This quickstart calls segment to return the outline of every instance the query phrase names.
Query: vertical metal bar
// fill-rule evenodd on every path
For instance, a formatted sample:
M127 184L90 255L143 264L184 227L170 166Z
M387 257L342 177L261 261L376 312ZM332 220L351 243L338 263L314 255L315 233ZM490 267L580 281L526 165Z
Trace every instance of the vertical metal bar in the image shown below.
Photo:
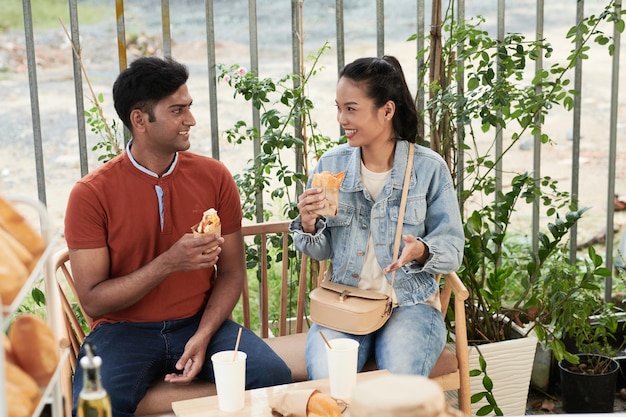
M292 15L292 59L293 73L301 76L293 78L293 84L295 89L299 88L302 82L300 77L304 77L303 55L303 31L302 14L303 0L292 0L292 7L291 11ZM302 148L298 147L295 159L296 166L295 168L296 172L304 172L304 157ZM303 140L303 120L299 117L294 120L294 134L296 138ZM304 189L298 188L296 192L298 196ZM302 109L296 109L299 111Z
M165 57L172 57L171 44L171 32L169 0L161 0L162 27L163 48L163 52Z
M425 61L423 55L419 54L424 48L425 19L424 0L417 0L417 40L416 44L418 57L417 64L417 81L416 104L418 114L423 114L425 107L424 65ZM425 124L424 117L419 117L417 134L421 140L425 140Z
M338 73L342 70L345 65L345 57L344 18L344 13L343 0L336 0L336 30L337 52L337 59Z
M621 33L618 29L617 22L615 22L613 31L614 49L612 64L612 71L610 109L609 158L609 178L607 196L606 251L605 256L606 267L613 272L613 245L614 209L613 200L615 193L616 155L617 129L619 102L619 96L620 53ZM610 302L612 293L612 274L605 278L605 301ZM622 0L616 0L614 10L616 15L620 17L622 10Z
M377 42L377 56L381 58L384 54L385 33L384 32L384 0L377 0L376 3Z
M580 146L581 124L582 92L582 71L583 61L581 56L579 55L576 61L574 71L574 90L580 92L574 96L573 121L572 144L572 160L571 183L571 190L570 190L573 209L578 209L579 205ZM575 261L577 254L577 236L578 224L570 229L569 256L571 261ZM584 0L578 0L576 12L576 27L580 29L580 25L584 18ZM576 38L575 48L579 51L582 46L582 39L580 31Z
M116 0L116 16L117 34L118 52L119 68L120 72L127 68L128 65L127 60L127 53L125 32L124 9L124 0ZM124 126L124 146L125 148L131 138L131 134L128 128Z
M336 0L336 29L337 51L337 73L339 74L345 65L345 46L344 13L343 0ZM339 124L339 134L341 137L344 133L343 128Z
M456 175L455 181L456 181L458 199L461 201L461 197L464 189L464 150L465 128L459 119L457 122L457 126L463 127L457 130L456 134L457 146L457 162L455 171ZM457 67L457 97L464 97L465 89L464 64L464 60L460 58L463 47L460 43L457 49L457 58L455 64ZM457 22L461 23L465 21L465 0L458 0L457 5ZM460 114L463 100L459 99L457 106L457 114ZM463 210L460 211L463 215Z
M124 10L124 0L116 0L116 13L117 35L118 48L119 68L120 72L127 68L126 43L125 33Z
M258 34L257 19L256 0L249 0L249 27L250 49L250 70L260 76L259 72L258 53ZM263 213L263 194L261 190L256 190L256 222L263 222L264 218ZM260 118L260 111L254 106L252 106L252 122L253 126L260 135L261 133ZM261 144L260 137L253 138L253 151L256 158L261 152Z
M502 165L503 143L503 133L501 127L496 127L496 142L495 146L496 152L496 167L495 171L496 179L496 193L502 192L502 182L503 172ZM503 42L505 31L505 0L498 0L497 21L497 39L499 43ZM499 119L502 115L501 110L497 110L497 115ZM502 76L499 69L497 73L498 80ZM500 64L500 60L498 57L497 62L498 68Z
M78 134L78 141L81 177L86 175L89 171L88 164L88 159L86 139L86 126L84 113L85 112L82 73L79 58L72 52L74 84L76 106L76 110ZM78 51L81 51L80 44L78 15L77 10L77 0L69 0L69 6L70 26L72 41Z
M207 40L208 77L209 85L210 120L211 131L212 157L218 160L220 155L219 141L217 91L217 85L216 68L214 23L213 0L205 0L205 8Z
M533 149L533 177L536 184L540 186L539 181L541 174L541 128L534 134ZM531 226L532 234L532 247L533 253L537 254L539 241L538 238L540 216L539 212L540 202L536 200L532 206L532 222ZM536 15L536 34L535 38L537 42L543 43L544 33L544 0L537 0ZM535 74L543 70L543 52L537 55L535 66ZM542 85L535 85L535 95L542 95ZM541 122L541 114L537 113L534 118L534 121L538 126Z
M37 178L38 198L45 206L47 204L43 155L40 113L39 103L35 53L33 28L31 4L30 0L23 0L23 12L28 72L30 90L31 112L33 135L33 140Z

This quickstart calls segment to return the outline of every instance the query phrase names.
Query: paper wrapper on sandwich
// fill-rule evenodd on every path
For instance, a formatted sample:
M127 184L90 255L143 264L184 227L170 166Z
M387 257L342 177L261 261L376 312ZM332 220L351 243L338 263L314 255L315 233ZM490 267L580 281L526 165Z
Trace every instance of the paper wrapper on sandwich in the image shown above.
M341 172L334 174L328 171L324 171L319 173L314 173L312 181L312 187L316 187L323 188L325 208L316 211L317 214L329 217L334 217L337 215L339 200L339 188L346 172Z
M216 234L219 238L221 235L221 222L216 210L214 208L210 208L204 212L201 221L192 227L194 237L198 237L205 234Z
M323 393L316 389L299 389L293 390L279 391L270 397L269 403L274 415L279 415L285 417L341 417L341 410L335 401L328 395Z

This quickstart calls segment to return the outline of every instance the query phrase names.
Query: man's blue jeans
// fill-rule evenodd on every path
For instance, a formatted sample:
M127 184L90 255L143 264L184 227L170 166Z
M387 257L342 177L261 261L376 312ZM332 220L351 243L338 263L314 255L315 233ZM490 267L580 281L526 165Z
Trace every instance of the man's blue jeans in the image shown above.
M318 334L321 330L327 339L344 338L350 338L359 341L359 348L357 368L360 372L370 357L375 356L378 369L386 369L395 374L412 374L428 376L438 359L445 345L446 339L446 328L441 312L432 306L423 304L396 307L385 325L376 332L366 335L352 335L333 330L314 324L308 332L306 349L307 367L309 379L328 378L328 373L324 339Z
M195 332L199 324L200 314L192 318L151 323L129 323L101 324L87 336L86 340L95 348L96 354L102 358L101 376L103 386L110 396L114 417L133 416L137 405L153 382L163 378L166 373L179 372L175 368L175 364L182 354L186 343ZM256 388L293 382L290 370L280 357L261 339L248 329L244 328L241 337L239 350L247 353L246 374L246 389ZM214 382L214 376L210 358L212 354L221 351L234 349L240 325L227 320L214 335L209 344L204 364L198 378ZM83 372L78 363L74 381L74 399L72 413L75 417L79 393L83 385ZM78 358L86 354L82 348Z

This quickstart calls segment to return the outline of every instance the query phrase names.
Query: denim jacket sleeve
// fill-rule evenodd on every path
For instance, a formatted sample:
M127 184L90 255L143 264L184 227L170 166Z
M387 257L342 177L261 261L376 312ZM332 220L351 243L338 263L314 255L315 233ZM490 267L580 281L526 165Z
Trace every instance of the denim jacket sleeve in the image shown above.
M449 171L441 166L437 173L431 177L429 191L427 195L427 208L425 216L425 235L417 238L426 244L430 253L429 257L423 266L414 260L410 262L402 268L407 273L427 272L433 274L445 273L456 271L461 265L464 246L464 234L457 197Z
M289 230L293 233L294 242L296 249L304 253L311 258L318 260L325 260L330 258L331 250L331 242L326 232L327 224L325 217L319 217L316 222L316 230L314 234L304 232L302 228L301 217L299 216L290 222Z

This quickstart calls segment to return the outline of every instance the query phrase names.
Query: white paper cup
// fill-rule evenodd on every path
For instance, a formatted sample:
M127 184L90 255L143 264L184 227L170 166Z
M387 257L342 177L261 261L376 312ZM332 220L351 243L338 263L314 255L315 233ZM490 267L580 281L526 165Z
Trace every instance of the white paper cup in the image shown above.
M345 338L329 340L332 349L325 344L329 374L330 394L335 399L347 400L351 398L356 384L357 367L358 351L359 343L353 339Z
M217 352L210 357L213 365L219 407L221 411L230 412L238 411L244 408L245 402L245 387L246 353L239 351L235 354L234 350Z

